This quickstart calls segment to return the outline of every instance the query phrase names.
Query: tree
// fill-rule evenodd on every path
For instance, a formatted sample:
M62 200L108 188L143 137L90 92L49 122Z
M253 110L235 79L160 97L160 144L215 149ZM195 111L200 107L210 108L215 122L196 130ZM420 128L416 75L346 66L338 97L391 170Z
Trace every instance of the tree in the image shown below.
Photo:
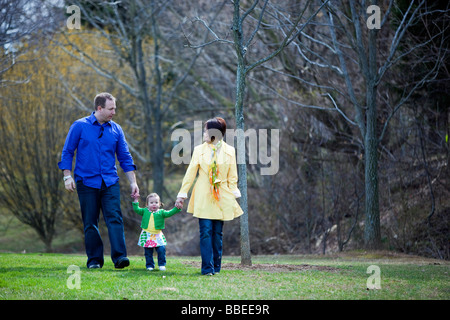
M6 78L5 75L14 65L26 62L25 55L30 47L29 45L24 45L25 42L33 42L32 37L35 39L33 48L36 49L36 45L40 37L36 37L39 31L41 36L45 33L53 34L54 30L53 25L57 24L61 19L61 15L55 14L50 5L43 2L20 0L13 1L5 0L0 0L0 87L16 85L27 83L30 79L31 75L26 73L20 78Z
M425 6L426 1L411 1L405 12L400 13L401 19L397 26L389 48L388 54L384 61L378 58L380 51L379 29L373 28L364 33L363 29L368 19L360 19L366 16L363 11L368 9L362 6L358 8L354 1L350 1L351 20L353 24L358 62L365 82L365 106L355 96L352 92L353 85L350 84L349 75L345 73L345 58L336 37L336 28L332 14L329 14L330 31L333 42L333 46L338 54L341 67L344 73L348 91L357 115L356 120L362 136L364 145L365 177L365 244L367 248L378 249L381 243L378 180L378 153L379 145L386 131L390 120L416 89L421 87L436 75L442 60L439 55L435 59L435 65L411 87L404 90L396 104L391 110L380 131L378 127L378 112L379 88L388 70L398 61L427 43L431 38L407 50L402 50L400 44L406 30L416 23L418 19L431 13L430 9ZM380 26L383 27L388 19L392 19L391 9L394 4L392 0L388 4L387 9ZM370 5L377 5L378 1L372 1ZM439 37L440 33L430 37Z
M22 222L35 230L39 238L45 245L47 253L52 251L52 242L57 232L57 226L66 215L73 214L77 207L71 199L65 199L61 173L56 165L60 158L60 146L64 144L66 128L60 125L66 122L72 110L63 106L60 98L65 90L50 71L52 67L47 57L36 57L31 49L24 56L29 62L25 64L15 64L5 75L10 78L21 78L28 73L30 80L26 83L8 88L1 88L1 98L0 111L2 115L0 122L0 179L0 204ZM61 65L65 61L55 59Z
M237 67L236 76L236 83L235 112L237 135L237 154L239 183L238 183L241 194L240 205L244 212L240 219L241 243L241 264L246 265L251 265L250 241L249 236L247 186L247 168L245 162L241 160L245 158L245 139L244 132L245 128L244 111L244 103L246 83L246 78L250 72L255 68L274 58L282 52L284 48L290 44L302 31L328 1L325 1L311 16L306 19L304 14L312 1L307 1L300 12L296 12L294 15L297 19L288 25L288 29L277 45L275 50L265 56L253 62L249 62L247 58L247 53L251 47L265 17L266 11L269 5L269 0L264 1L264 3L258 8L259 0L255 0L248 9L244 9L239 0L233 2L233 18L232 23L233 41L219 38L204 20L198 18L197 21L201 21L206 28L214 35L215 39L207 43L196 45L189 44L190 47L197 48L216 42L221 42L233 44L237 56L236 63ZM251 16L257 22L250 34L247 38L244 32L244 25ZM299 24L303 18L306 22Z
M323 104L332 104L349 124L359 131L354 140L361 145L364 152L365 200L365 247L375 249L380 248L381 242L378 180L378 160L381 142L385 136L389 123L401 106L406 103L414 91L435 77L441 65L444 52L442 48L445 27L412 46L405 47L402 43L405 32L419 20L426 16L436 12L425 0L417 1L410 1L402 11L394 0L384 1L378 7L378 1L360 2L350 1L330 1L316 21L300 33L294 44L303 63L314 71L307 77L295 77L320 91L323 97ZM389 92L389 70L400 61L433 41L438 41L440 49L434 57L432 66L411 85L405 86L400 94ZM393 96L394 104L382 100L382 94ZM383 101L383 118L381 118L379 108ZM339 82L334 81L335 76L343 80ZM345 106L352 106L351 110ZM394 28L392 33L390 28Z

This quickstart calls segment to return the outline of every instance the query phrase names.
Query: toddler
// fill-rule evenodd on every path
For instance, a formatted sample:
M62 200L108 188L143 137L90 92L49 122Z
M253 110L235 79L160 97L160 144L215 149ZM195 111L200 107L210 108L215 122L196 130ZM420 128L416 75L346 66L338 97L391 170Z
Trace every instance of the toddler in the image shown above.
M150 193L146 199L146 208L139 208L138 196L134 198L133 209L137 214L142 216L141 226L142 230L139 238L138 245L145 248L146 269L150 271L154 270L155 266L153 258L153 248L155 248L158 256L158 265L160 271L166 271L166 252L165 247L167 243L164 235L162 231L165 227L165 219L181 211L181 209L174 207L172 210L168 211L161 209L162 205L159 195L155 193Z

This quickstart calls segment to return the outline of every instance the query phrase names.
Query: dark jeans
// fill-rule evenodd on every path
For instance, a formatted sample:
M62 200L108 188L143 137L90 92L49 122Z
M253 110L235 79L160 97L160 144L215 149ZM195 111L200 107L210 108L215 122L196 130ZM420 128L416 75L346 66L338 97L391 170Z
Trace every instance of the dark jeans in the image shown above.
M223 226L223 221L217 220L203 219L199 218L200 240L200 248L202 261L201 268L201 273L204 274L213 273L219 273L221 268L222 250Z
M158 257L158 265L159 267L167 265L166 264L166 251L165 246L158 246L160 247L150 248L144 248L145 252L146 264L146 268L154 268L155 266L153 258L153 249L155 249L157 253Z
M111 248L111 259L115 265L122 258L127 256L122 215L120 205L120 190L118 182L108 188L103 181L101 189L97 189L85 186L81 181L77 181L77 191L79 199L84 227L86 253L88 258L87 262L87 266L99 263L102 267L104 262L103 251L103 243L99 232L98 225L100 210L101 208L108 232Z

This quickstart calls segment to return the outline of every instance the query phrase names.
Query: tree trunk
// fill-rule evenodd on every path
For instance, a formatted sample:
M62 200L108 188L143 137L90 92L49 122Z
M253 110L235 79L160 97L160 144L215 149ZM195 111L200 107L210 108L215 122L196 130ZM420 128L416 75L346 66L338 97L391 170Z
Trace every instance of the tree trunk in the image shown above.
M368 51L369 55L368 74L366 74L366 101L367 105L366 118L366 130L364 139L365 151L365 209L366 213L364 239L366 249L379 249L381 246L380 221L378 182L378 146L377 123L377 107L376 102L377 88L376 84L377 80L376 47L376 29L369 31Z
M237 144L238 174L239 180L238 184L240 192L241 192L240 205L244 213L240 218L241 264L250 266L252 264L251 259L249 233L248 212L247 191L247 176L245 158L245 140L244 131L245 125L243 113L243 100L245 88L245 75L243 66L238 66L236 86L236 102L235 111L237 135Z
M246 69L245 64L243 43L242 22L240 18L240 1L236 0L234 3L233 28L234 42L236 53L238 57L236 87L236 93L235 112L237 135L237 150L238 185L241 193L240 204L244 214L240 217L240 220L241 264L249 266L252 264L251 257L249 235L248 213L247 192L247 177L245 155L245 139L244 132L245 124L243 112L243 105L245 90Z
M152 9L151 22L153 34L154 48L154 70L156 82L156 94L153 109L155 127L154 154L155 154L152 173L153 173L153 191L163 197L164 170L164 153L162 139L162 118L161 109L163 82L160 69L159 58L159 33L155 16L156 16L157 6L153 0L151 4Z
M378 188L377 147L377 137L373 135L375 130L374 125L369 125L370 122L377 122L370 118L375 117L376 111L369 108L367 113L368 123L365 141L365 209L366 213L364 237L365 243L365 247L368 249L379 249L381 244L380 225L379 200Z
M46 250L46 253L53 253L52 243L52 239L46 239L44 242Z

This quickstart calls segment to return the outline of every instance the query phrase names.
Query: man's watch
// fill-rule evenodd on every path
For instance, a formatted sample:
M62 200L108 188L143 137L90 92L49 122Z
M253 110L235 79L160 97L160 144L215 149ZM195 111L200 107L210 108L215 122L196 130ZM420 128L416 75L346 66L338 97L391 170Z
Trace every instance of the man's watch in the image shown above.
M63 178L64 182L70 178L72 178L71 175L67 175L69 176L64 176Z

